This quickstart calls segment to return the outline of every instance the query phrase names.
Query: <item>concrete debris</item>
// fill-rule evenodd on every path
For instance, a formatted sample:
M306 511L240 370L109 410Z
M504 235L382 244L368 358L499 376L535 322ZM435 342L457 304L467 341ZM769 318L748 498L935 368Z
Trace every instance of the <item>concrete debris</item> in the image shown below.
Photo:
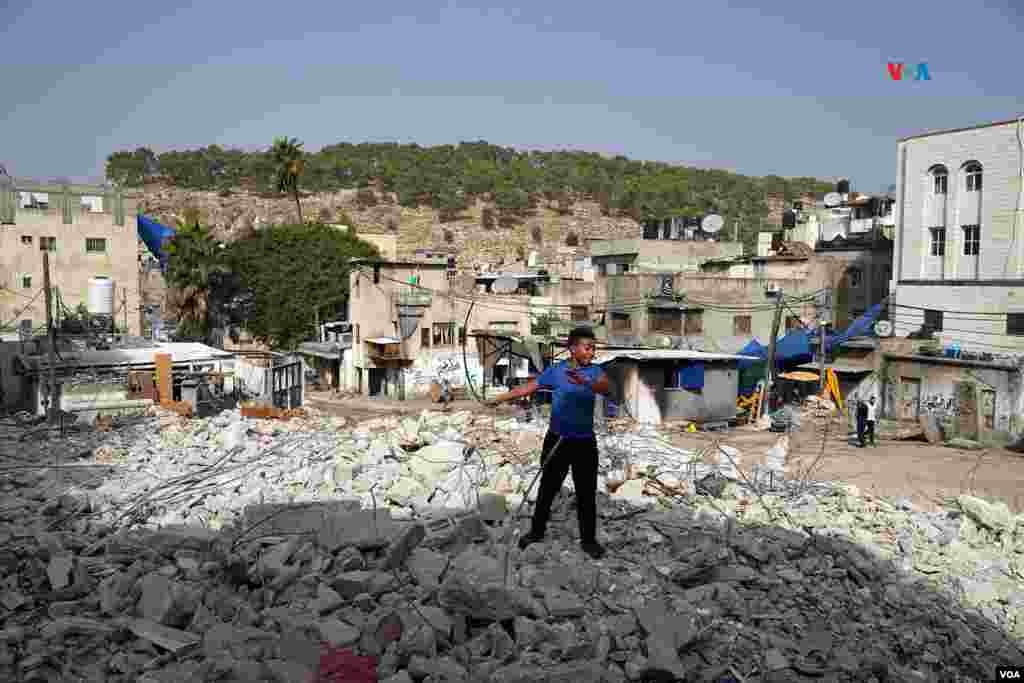
M377 658L378 681L696 681L988 680L995 662L1024 662L1024 521L1003 505L960 495L945 512L922 512L905 499L885 500L841 484L780 481L773 489L750 487L736 475L745 454L726 446L714 454L676 449L650 428L601 436L601 473L614 492L599 492L599 539L610 552L597 563L580 552L572 494L557 496L547 538L523 551L504 541L508 524L536 470L539 427L463 414L378 419L354 427L308 410L285 421L242 418L237 412L191 421L156 411L147 419L55 440L17 443L20 448L60 448L97 467L39 470L11 468L0 481L6 502L0 515L0 681L307 681L315 678L324 646ZM784 468L787 434L773 446L771 467Z

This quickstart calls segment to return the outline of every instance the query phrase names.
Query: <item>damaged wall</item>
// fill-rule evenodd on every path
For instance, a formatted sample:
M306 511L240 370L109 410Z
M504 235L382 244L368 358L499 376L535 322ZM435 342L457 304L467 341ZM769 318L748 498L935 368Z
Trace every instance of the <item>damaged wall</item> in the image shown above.
M666 386L666 378L670 371L678 366L678 361L656 361L640 362L629 359L619 359L602 367L608 375L611 386L610 400L619 405L624 405L626 413L641 422L659 425L667 420L685 420L699 423L725 421L735 418L739 376L735 363L704 363L704 384L701 391L692 391L682 388L670 388Z
M993 432L1016 433L1020 428L1019 408L1021 384L1019 371L975 364L959 363L937 359L933 362L891 358L885 361L885 392L884 413L886 417L913 421L922 416L930 416L956 426L957 433L964 438L975 439L980 435Z

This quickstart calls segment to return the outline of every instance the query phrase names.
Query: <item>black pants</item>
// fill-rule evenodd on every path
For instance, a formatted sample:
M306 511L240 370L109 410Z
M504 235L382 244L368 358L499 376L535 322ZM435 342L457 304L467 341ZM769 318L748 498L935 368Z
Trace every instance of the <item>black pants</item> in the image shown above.
M532 522L531 533L536 536L544 536L553 501L571 467L577 502L580 539L584 543L596 541L596 502L598 451L595 437L579 439L563 438L552 456L551 452L559 440L559 436L549 430L542 445L541 465L544 469L540 481L540 487Z
M876 445L875 438L875 420L866 420L865 436L869 440L871 445L874 446Z
M866 419L859 417L857 419L857 430L858 444L860 447L864 447L865 443Z

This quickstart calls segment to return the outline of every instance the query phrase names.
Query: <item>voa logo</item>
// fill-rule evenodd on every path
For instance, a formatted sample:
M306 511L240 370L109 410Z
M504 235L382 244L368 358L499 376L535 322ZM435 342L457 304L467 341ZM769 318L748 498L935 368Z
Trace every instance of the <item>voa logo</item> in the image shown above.
M928 65L927 63L918 63L916 66L897 62L889 62L887 65L887 71L891 80L896 81L906 80L923 81L931 80ZM914 76L911 80L910 75L913 70Z

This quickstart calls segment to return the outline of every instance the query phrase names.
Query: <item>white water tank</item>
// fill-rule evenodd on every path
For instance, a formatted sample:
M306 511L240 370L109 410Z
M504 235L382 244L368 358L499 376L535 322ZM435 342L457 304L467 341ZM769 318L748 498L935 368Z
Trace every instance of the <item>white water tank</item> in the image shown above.
M87 304L87 308L90 313L94 315L113 315L114 285L113 281L107 277L98 276L89 279L88 285Z

